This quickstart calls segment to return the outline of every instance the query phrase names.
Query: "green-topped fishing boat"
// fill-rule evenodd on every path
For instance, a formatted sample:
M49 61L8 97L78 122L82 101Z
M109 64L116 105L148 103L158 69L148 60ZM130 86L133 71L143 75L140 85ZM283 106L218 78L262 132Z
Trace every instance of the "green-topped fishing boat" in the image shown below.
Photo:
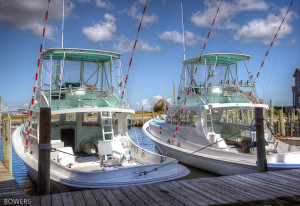
M252 173L257 171L256 158L256 131L253 129L254 109L258 107L268 110L268 105L263 104L258 98L250 63L251 56L240 54L211 54L203 55L200 62L198 57L183 61L183 68L178 93L177 104L169 106L166 120L151 120L146 123L143 128L144 133L157 144L156 145L162 154L178 159L182 163L203 169L217 174L228 175ZM284 143L274 137L269 128L265 124L265 142L267 154L268 169L273 170L293 168L300 168L300 154L299 149L295 146ZM178 120L181 116L179 127L177 128ZM199 72L194 76L196 67ZM174 139L174 135L176 129L176 135ZM187 101L184 107L184 101Z
M121 54L112 52L94 50L74 49L50 49L41 53L41 62L37 75L35 92L32 110L28 110L28 117L27 122L16 129L13 134L12 140L15 151L27 167L30 177L36 182L38 171L39 133L40 129L40 107L51 107L51 144L50 177L52 182L74 188L90 188L113 187L128 185L133 185L167 181L184 177L190 172L187 168L177 163L174 159L147 151L130 140L127 129L127 119L129 114L134 114L134 110L128 108L125 98L121 99L121 93L124 89L123 78L120 58Z

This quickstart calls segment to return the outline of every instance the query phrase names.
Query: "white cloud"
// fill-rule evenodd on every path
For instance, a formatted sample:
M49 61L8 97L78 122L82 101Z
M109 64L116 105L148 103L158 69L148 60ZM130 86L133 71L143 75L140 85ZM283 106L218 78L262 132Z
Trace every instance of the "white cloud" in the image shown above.
M23 31L28 32L34 35L42 35L42 27L41 18L44 21L45 16L48 3L48 1L32 0L21 1L19 0L0 0L0 19L5 25L19 29ZM62 17L62 0L54 0L51 1L48 18L49 19L57 21L61 21ZM48 23L47 24L45 38L50 39L54 39L54 35L57 29ZM74 4L69 0L65 0L65 16L66 18L70 16L74 8Z
M250 11L257 10L264 11L268 9L268 5L262 0L235 0L230 2L226 1L223 2L216 19L214 27L221 29L234 29L238 27L238 25L232 21L235 16L240 13L244 11ZM205 7L203 11L198 11L193 14L190 19L196 26L201 27L210 27L215 16L217 9L219 5L219 0L206 0L204 3Z
M126 14L130 17L135 20L139 23L141 19L143 10L141 6L141 5L145 5L145 0L138 0L137 2L133 3L129 9L125 9L120 12ZM156 14L150 14L152 15L147 14L147 12L146 10L143 20L143 25L147 26L147 25L158 22L158 18Z
M170 42L178 43L182 44L183 39L183 35L180 33L174 30L175 31L166 31L161 34L159 34L159 38L163 40L163 41ZM194 34L193 32L185 31L185 44L192 47L193 46L199 43L200 39L202 42L203 40L204 39L199 36Z
M249 22L245 25L238 29L236 34L234 35L234 39L237 40L242 40L246 42L260 41L261 42L268 45L276 33L281 22L286 12L287 8L282 8L279 15L276 16L276 15L269 13L266 19L255 19ZM288 14L282 27L278 34L277 38L280 39L284 38L287 35L291 33L293 29L290 23L293 19L298 18L297 14L292 11L291 10L289 14Z
M97 7L101 8L105 8L110 9L108 8L113 8L113 5L109 2L111 1L105 0L96 0L96 2L95 2Z
M125 37L121 36L115 40L115 42L112 47L113 50L123 52L123 53L132 51L134 44L134 40L131 40ZM144 41L140 39L139 39L137 43L136 50L144 51L148 51L152 52L161 51L161 48L158 46L153 46L149 45L149 43Z
M83 27L83 32L90 41L93 42L111 41L112 40L117 29L115 22L115 17L112 15L107 13L105 14L104 15L105 21L98 23L100 24L95 24L91 27Z

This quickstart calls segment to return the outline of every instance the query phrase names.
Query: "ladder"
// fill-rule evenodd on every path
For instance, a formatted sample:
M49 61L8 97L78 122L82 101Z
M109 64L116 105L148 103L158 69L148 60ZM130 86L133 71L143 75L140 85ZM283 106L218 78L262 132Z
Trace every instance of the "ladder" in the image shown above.
M58 99L56 106L60 103L63 80L63 73L65 56L65 52L64 51L64 56L62 61L57 61L56 65L52 63L52 53L50 56L50 73L49 71L50 79L50 86L49 93L50 91L49 98L49 105L51 108L52 104L52 100L54 99ZM56 86L57 89L59 89L59 92L52 93L52 86ZM56 66L56 73L53 73L53 69L51 68L54 66Z
M102 126L103 141L106 141L106 135L111 135L111 140L114 136L113 125L112 112L110 111L102 111L101 110L100 115ZM107 128L109 129L104 129Z
M122 70L121 63L120 59L119 59L113 60L112 55L111 57L111 65L113 69L115 80L116 86L116 90L115 90L120 99L121 99L121 94L124 89L124 84ZM123 102L126 106L126 99L124 95L123 99L124 97L124 102ZM117 67L114 63L114 61L116 61L118 60Z

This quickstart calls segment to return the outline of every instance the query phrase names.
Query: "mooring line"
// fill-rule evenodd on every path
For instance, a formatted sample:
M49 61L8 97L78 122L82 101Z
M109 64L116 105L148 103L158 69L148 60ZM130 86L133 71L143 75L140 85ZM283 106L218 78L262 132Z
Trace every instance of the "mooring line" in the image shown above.
M201 60L205 49L206 45L211 33L212 28L214 24L220 8L222 4L223 0L221 0L218 8L213 21L208 34L202 50L201 54L199 58L198 63L193 76L192 75L192 79L188 90L184 103L184 104L181 111L177 124L175 132L173 137L173 141L175 140L177 133L180 122L184 108L186 104L188 96L190 92L190 88L192 88L192 83L193 85L194 78L196 74Z
M48 17L48 13L50 5L50 0L48 0L48 6L47 8L45 20L43 29L42 38L40 46L40 49L38 57L38 62L36 71L35 80L34 86L33 93L29 109L30 113L29 114L27 128L26 143L26 147L28 144L29 135L31 124L31 120L33 111L32 111L34 103L34 98L36 93L37 83L39 72L40 63L41 55L43 47L43 42L45 34L46 25ZM32 140L31 143L32 145Z

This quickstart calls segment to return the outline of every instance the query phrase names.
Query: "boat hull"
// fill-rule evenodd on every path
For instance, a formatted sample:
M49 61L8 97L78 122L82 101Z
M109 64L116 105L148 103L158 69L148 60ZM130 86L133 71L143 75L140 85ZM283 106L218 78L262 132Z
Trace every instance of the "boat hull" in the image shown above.
M208 147L202 150L195 152L199 148L191 150L176 146L169 143L162 138L160 138L160 135L168 133L171 138L172 136L167 129L154 125L148 123L151 121L147 121L143 127L144 134L154 141L158 149L163 155L175 158L181 163L195 167L204 170L217 174L224 175L234 175L254 173L257 172L256 155L244 155L236 153L221 150L213 149ZM269 164L268 167L269 170L291 169L296 167L292 166L291 168L280 165L273 164Z
M106 168L105 171L100 171L84 172L65 167L54 161L50 160L50 180L56 184L65 186L68 188L101 188L125 186L132 185L149 184L153 183L173 180L182 178L189 174L189 170L185 167L174 162L174 164L163 163L133 166L122 168ZM38 172L38 158L33 158L30 153L24 151L24 144L21 138L22 132L19 126L13 133L12 140L15 151L20 158L26 165L29 175L33 181L37 182ZM37 140L33 138L32 148L37 147ZM153 169L160 167L157 171ZM139 151L142 151L141 147Z

